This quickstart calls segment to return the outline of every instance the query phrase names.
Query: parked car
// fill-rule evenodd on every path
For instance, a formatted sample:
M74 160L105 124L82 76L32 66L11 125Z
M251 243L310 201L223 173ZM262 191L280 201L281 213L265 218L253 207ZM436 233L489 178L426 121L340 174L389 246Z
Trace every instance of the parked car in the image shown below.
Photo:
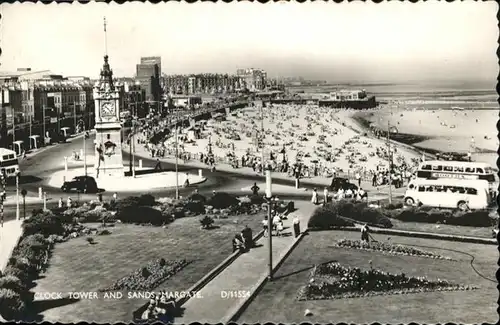
M64 192L69 192L73 190L77 192L86 193L97 193L98 189L97 184L94 178L90 176L76 176L71 181L67 181L62 185L61 190Z
M359 189L357 188L359 187L354 184L349 182L350 181L346 178L337 177L333 178L329 189L331 191L338 191L341 187L345 192L345 190L350 189L353 191Z

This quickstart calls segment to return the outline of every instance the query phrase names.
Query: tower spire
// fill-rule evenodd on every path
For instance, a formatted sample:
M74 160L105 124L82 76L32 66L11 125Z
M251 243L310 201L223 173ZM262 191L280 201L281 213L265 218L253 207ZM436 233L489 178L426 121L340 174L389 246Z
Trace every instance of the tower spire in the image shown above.
M104 17L104 29L105 45L105 54L107 57L108 52L107 54L107 32L106 28L107 24L106 17Z

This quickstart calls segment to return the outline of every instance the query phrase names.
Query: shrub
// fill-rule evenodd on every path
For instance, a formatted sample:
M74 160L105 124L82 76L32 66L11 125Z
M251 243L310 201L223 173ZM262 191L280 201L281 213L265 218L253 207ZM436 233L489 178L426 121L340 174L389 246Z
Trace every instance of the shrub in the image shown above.
M266 201L264 197L259 195L251 195L250 198L250 202L253 204L262 205L260 204L266 203Z
M207 201L207 205L213 206L213 208L218 209L224 209L229 207L232 206L238 205L240 201L234 196L228 193L224 192L217 192Z
M147 268L145 267L144 266L141 270L141 274L143 278L148 278L151 274Z
M453 217L446 221L447 224L451 224L461 226L484 227L490 227L496 223L496 219L491 218L489 212L485 210L478 210L472 211L467 212L457 211Z
M477 227L491 227L496 221L490 215L489 211L485 210L480 210L464 212L457 210L438 209L434 208L431 209L422 207L413 207L411 208L391 211L390 217L406 222L440 223L451 225Z
M10 321L13 320L19 320L25 311L25 304L20 295L12 290L8 289L0 289L0 313L3 318Z
M145 206L153 206L156 204L156 200L154 196L150 194L143 194L138 197L138 205Z
M202 228L207 229L211 228L214 222L213 218L212 218L208 216L204 216L200 221Z
M315 210L308 223L308 227L312 229L319 229L324 230L333 228L337 227L341 227L354 226L353 222L344 218L339 215L336 207L332 205L332 206L323 207L319 207Z
M190 201L196 202L200 202L204 204L206 201L207 200L206 197L198 193L193 193L189 195L187 199Z
M105 229L100 231L99 230L98 235L110 235L111 233L109 230Z
M62 235L64 232L64 228L62 223L59 219L55 217L53 213L49 211L35 210L31 218L24 220L23 224L24 232L23 231L24 236L35 234L41 234L46 237L52 234L58 234Z
M187 201L183 207L184 210L196 214L200 214L205 213L205 209L204 204L202 201Z
M139 206L139 197L131 196L130 196L123 199L117 201L115 205L115 209L117 212L121 212L120 211L131 207L135 207Z
M11 275L5 275L7 276L0 277L0 290L3 289L8 289L13 291L19 294L21 294L27 291L27 289L19 278L15 276Z
M165 223L168 223L170 218L164 217L163 213L160 211L151 207L139 206L128 206L128 207L118 211L114 217L124 223L150 224L154 225L159 226Z
M385 209L390 210L400 209L404 207L404 204L401 202L397 202L399 203L394 203L388 204L382 207Z
M328 203L325 207L325 209L332 209L331 211L345 218L351 219L358 222L365 223L379 227L387 228L391 228L393 226L389 218L384 215L383 210L369 207L367 203L363 202L353 202L345 200L341 200Z
M162 257L159 261L159 263L160 267L164 267L166 264L166 260L163 258Z
M95 242L93 237L86 237L86 241L90 244L94 244Z
M4 271L4 276L12 276L18 278L24 283L28 280L27 277L25 270L21 270L19 267L19 264L16 263L16 264L7 265L7 266Z
M107 222L113 220L114 218L113 214L109 211L108 211L101 207L96 207L95 209L87 211L80 216L80 222L85 223Z

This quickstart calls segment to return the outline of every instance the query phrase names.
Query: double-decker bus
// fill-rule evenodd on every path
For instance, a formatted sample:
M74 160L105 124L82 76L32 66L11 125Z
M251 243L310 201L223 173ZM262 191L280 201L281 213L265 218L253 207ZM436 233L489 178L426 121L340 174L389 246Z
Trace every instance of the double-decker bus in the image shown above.
M430 179L449 178L461 180L486 180L489 184L491 190L496 192L498 185L495 178L495 173L491 166L486 163L476 162L448 161L434 160L432 161L425 161L420 164L416 174L417 178Z
M20 174L20 170L19 165L18 158L15 151L13 150L8 149L4 148L0 148L0 172L5 174L8 178L15 177Z

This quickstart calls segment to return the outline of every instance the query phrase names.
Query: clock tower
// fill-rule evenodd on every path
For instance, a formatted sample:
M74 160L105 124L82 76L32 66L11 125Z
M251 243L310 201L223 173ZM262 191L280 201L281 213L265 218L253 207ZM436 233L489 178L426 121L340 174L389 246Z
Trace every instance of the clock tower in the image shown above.
M93 95L95 102L95 124L96 134L95 149L96 161L95 165L97 178L108 177L124 177L124 170L122 154L122 146L120 116L120 91L115 86L113 82L113 74L108 61L108 55L104 55L104 64L100 74L100 79L95 85L93 91Z

